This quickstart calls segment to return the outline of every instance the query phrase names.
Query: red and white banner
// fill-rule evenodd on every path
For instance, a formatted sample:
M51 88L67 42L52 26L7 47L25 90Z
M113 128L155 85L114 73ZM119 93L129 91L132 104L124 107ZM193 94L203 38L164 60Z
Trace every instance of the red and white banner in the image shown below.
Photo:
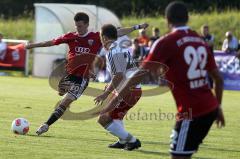
M24 69L25 68L26 56L26 50L24 46L24 44L17 44L19 45L9 46L7 48L6 54L3 59L0 59L0 67L4 67L9 68L13 67L14 68Z

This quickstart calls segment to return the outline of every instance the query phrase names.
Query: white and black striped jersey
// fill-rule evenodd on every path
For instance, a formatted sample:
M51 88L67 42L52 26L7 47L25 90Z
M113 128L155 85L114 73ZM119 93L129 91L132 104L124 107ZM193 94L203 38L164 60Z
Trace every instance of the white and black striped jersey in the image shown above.
M125 75L125 78L131 78L138 69L136 63L132 57L130 51L131 51L128 46L127 48L120 40L118 40L111 44L111 45L107 54L106 55L106 60L107 70L110 72L111 76L115 75L115 74L120 72L124 74L122 75ZM140 84L136 86L136 88L140 88L141 86Z
M134 60L131 55L130 50L129 48L123 46L122 43L117 40L118 41L113 42L109 49L108 53L106 55L106 60L107 68L111 75L112 76L116 74L117 73L121 72L126 75L127 75L132 71L137 69L136 64Z

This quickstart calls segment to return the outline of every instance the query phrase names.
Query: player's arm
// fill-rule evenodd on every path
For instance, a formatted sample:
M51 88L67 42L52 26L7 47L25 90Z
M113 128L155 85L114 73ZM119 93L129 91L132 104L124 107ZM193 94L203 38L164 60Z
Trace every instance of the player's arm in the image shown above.
M91 74L92 78L96 78L97 75L99 71L103 69L105 64L105 58L97 55L91 65L91 67L89 71L90 71L90 76Z
M215 88L214 89L215 95L219 104L218 114L216 120L217 125L218 127L222 127L225 126L225 121L223 111L221 105L222 101L223 87L223 81L222 77L219 72L215 62L214 57L213 55L209 53L208 59L207 63L206 68L208 71L208 73L212 78L215 84Z
M210 47L213 47L214 45L214 36L212 35L210 40L207 42Z
M223 80L218 70L219 69L215 69L213 70L212 70L208 72L209 74L212 78L214 80L215 86L214 90L216 98L217 98L219 104L221 105L222 101L223 87Z
M208 72L210 76L211 76L214 81L215 85L214 92L215 90L215 95L220 105L219 106L218 117L217 115L216 122L218 127L222 127L225 126L225 120L223 112L221 105L222 101L223 87L223 80L218 70L219 69L215 69L213 70Z
M52 40L51 41L47 41L36 43L30 43L26 45L26 49L30 49L38 47L47 47L55 45L54 44Z
M237 57L240 61L240 50L239 50L236 55L236 59Z
M150 51L150 53L148 57L144 61L138 69L131 78L126 78L128 79L124 80L124 83L120 83L122 84L117 88L118 96L114 96L107 104L101 112L101 114L104 114L113 110L115 105L118 104L119 100L126 96L127 93L131 87L136 85L142 82L143 78L150 74L148 72L152 70L150 65L152 64L151 61L156 61L158 57L157 58L157 53L162 50L159 50L159 47L155 47L158 45L156 44L155 44ZM160 49L162 49L161 47Z
M102 104L102 103L114 89L118 87L121 82L123 81L124 77L124 69L121 62L123 61L121 53L113 55L112 56L112 52L110 52L111 55L108 56L112 57L108 59L111 67L111 72L113 75L113 77L109 86L105 89L104 93L98 96L94 99L96 105L97 104Z
M223 85L223 80L221 75L220 74L214 58L214 55L208 52L210 52L210 51L208 47L207 46L208 55L207 60L206 69L208 73L212 78L214 81L215 85L214 92L215 90L215 95L217 99L219 104L221 105L222 101Z
M121 28L117 30L118 32L118 37L120 37L128 34L136 30L143 29L147 28L148 26L148 24L146 23L142 23L144 24L133 25L135 26L129 27Z
M117 88L124 78L124 74L121 72L116 73L114 76L113 74L113 79L112 79L110 84L109 85L105 90L103 94L100 95L94 99L95 103L96 104L100 104L98 103L102 104L102 103L111 93L115 88Z
M71 41L72 35L71 31L70 33L65 34L54 39L47 41L40 42L36 43L31 43L27 45L26 44L26 49L30 49L38 47L47 47L55 45L58 45L64 43L68 43L69 41L70 39Z
M109 95L110 91L117 87L117 89L118 95L113 97L107 104L104 109L99 113L104 114L113 110L115 106L119 103L120 99L121 101L129 91L129 89L138 84L141 83L142 80L145 75L146 74L141 71L142 70L138 70L132 78L129 78L123 81L121 81L121 85L117 78L121 78L122 77L115 76L115 78L111 84L107 89L105 92Z
M114 89L116 89L123 80L124 79L124 75L123 72L119 72L114 75L113 76L113 77L110 84L109 85L105 90L104 93L107 97Z

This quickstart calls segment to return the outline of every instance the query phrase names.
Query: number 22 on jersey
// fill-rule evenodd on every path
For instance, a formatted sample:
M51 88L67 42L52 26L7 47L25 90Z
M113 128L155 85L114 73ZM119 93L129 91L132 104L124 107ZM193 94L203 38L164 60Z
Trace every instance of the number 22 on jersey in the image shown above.
M206 76L207 72L205 69L205 67L207 63L207 55L208 55L205 47L204 46L200 46L196 49L192 46L187 46L184 50L184 59L185 61L189 66L187 73L187 76L190 81L190 88L192 88L192 89L201 87L206 84L207 84ZM205 78L203 79L198 79L200 78ZM199 80L194 80L197 79Z

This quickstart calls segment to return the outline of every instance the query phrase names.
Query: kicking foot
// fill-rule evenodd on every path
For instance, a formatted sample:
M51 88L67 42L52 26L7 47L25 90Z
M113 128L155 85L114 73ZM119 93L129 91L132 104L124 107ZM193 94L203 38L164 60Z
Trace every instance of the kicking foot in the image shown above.
M48 125L44 123L44 124L41 125L36 132L36 133L38 136L48 131L49 127Z
M141 147L141 143L139 139L136 139L136 141L132 143L127 143L125 147L124 146L124 150L131 151L135 149L139 149L137 148Z
M115 143L109 145L108 147L111 148L123 149L125 146L125 144L123 144L119 143L119 141Z

